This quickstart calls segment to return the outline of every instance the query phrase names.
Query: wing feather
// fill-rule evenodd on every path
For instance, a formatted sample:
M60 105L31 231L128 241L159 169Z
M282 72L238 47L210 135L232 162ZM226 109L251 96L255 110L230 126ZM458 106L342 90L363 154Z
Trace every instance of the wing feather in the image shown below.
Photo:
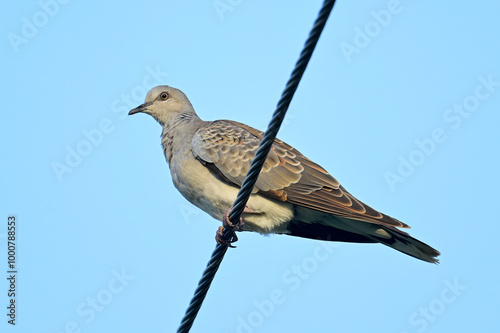
M320 166L307 158L291 146L280 140L276 139L265 162L262 170L256 183L254 191L273 198L300 206L356 220L398 227L409 227L406 224L379 212L358 200L344 189L336 179ZM201 129L195 134L191 145L193 153L200 160L214 168L227 180L237 185L241 186L264 133L249 126L237 122L226 120L218 120Z

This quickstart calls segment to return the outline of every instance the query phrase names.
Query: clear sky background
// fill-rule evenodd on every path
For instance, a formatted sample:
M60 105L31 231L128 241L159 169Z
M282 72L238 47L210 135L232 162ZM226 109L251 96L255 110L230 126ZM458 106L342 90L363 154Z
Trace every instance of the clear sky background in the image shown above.
M1 170L0 213L0 327L2 332L175 332L215 245L214 234L220 223L189 204L173 187L160 144L161 127L148 115L126 116L127 111L143 102L146 92L155 85L168 84L186 92L202 120L232 119L265 129L320 7L321 1L136 1L91 3L79 1L34 0L6 3L0 15L2 61L0 141ZM324 167L360 200L412 226L411 234L443 252L439 266L422 262L381 245L328 243L277 235L240 234L236 249L229 249L191 332L497 332L500 307L498 256L499 214L500 73L499 20L500 5L493 1L471 2L416 0L344 1L338 0L278 136ZM7 220L13 214L17 222L16 326L8 325Z

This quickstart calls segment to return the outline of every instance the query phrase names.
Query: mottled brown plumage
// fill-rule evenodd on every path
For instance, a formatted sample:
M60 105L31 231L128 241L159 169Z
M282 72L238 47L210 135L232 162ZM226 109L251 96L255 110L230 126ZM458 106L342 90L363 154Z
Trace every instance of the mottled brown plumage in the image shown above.
M391 226L409 228L407 224L377 211L357 199L344 189L336 179L320 166L307 158L294 148L281 140L276 139L267 158L263 168L256 183L254 192L258 192L269 197L319 211L361 221ZM244 124L228 120L218 120L197 131L191 145L194 156L206 163L213 164L227 180L241 186L264 133Z

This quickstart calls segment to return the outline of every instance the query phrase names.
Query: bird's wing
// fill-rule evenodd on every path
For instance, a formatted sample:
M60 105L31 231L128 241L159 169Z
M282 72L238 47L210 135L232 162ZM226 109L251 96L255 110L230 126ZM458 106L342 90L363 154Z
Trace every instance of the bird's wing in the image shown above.
M353 197L323 168L307 158L294 148L277 138L271 148L255 186L254 192L258 192L263 195L304 207L348 218L367 222L399 227L408 227L408 225L377 211ZM264 133L244 124L227 120L218 120L199 130L195 134L191 145L193 153L199 160L225 180L241 186Z

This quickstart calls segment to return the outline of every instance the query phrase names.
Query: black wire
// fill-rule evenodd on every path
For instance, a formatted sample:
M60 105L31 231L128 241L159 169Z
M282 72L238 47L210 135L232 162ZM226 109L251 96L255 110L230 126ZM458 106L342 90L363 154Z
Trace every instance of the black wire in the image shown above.
M325 0L298 60L279 101L276 109L265 133L235 201L229 216L229 221L239 221L260 172L278 132L294 94L304 73L310 59L336 0ZM183 319L177 331L179 333L185 333L189 331L208 291L212 281L227 250L228 246L218 243L209 261ZM225 227L223 231L223 236L226 240L230 240L234 234L234 228Z

